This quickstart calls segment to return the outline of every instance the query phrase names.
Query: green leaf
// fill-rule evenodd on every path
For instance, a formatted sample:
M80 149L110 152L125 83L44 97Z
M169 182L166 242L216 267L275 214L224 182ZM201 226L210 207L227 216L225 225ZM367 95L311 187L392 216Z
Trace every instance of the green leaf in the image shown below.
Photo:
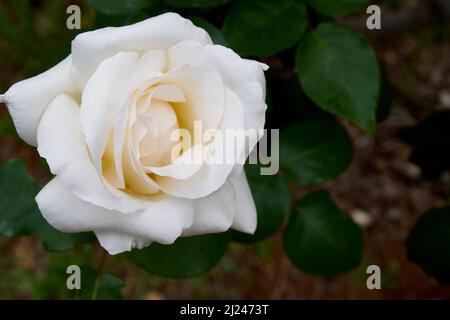
M127 1L121 0L88 0L88 4L98 11L104 14L109 15L125 15L134 14L138 12L145 7L148 0L125 0Z
M239 242L248 243L253 243L265 239L274 233L284 221L289 211L291 200L291 194L287 184L280 176L276 175L268 176L260 174L260 167L255 165L248 165L246 168L247 177L257 209L257 228L254 234L248 235L234 230L233 239Z
M95 15L94 25L96 29L107 27L121 27L130 24L129 17L125 15L107 15L100 12Z
M268 0L248 0L244 1L238 1L231 9L225 21L223 29L224 35L231 47L241 55L271 55L288 48L292 46L299 40L306 29L308 22L308 17L306 7L300 0L282 0L278 1Z
M355 224L349 216L344 216L333 201L328 193L324 191L318 191L309 194L302 199L293 210L290 220L284 234L284 247L287 254L293 263L301 270L311 274L323 276L331 276L346 272L356 267L359 263L361 258L363 245L363 235L362 231L357 224Z
M122 294L121 292L124 287L124 283L121 279L109 274L102 273L97 280L97 271L89 266L81 266L81 290L77 294L78 299L91 299L93 295L94 290L96 281L98 281L98 286L97 291L96 300L109 300L116 299L114 300L122 299Z
M352 142L345 129L337 122L332 117L325 114L318 114L309 116L281 131L280 136L280 165L289 180L294 181L302 186L316 185L335 178L345 171L352 159Z
M213 41L215 45L216 44L224 46L228 46L228 45L221 31L218 29L212 24L206 20L200 17L196 16L189 19L195 24L193 25L195 25L206 30Z
M61 232L50 226L42 216L35 201L35 197L39 191L39 187L33 180L26 170L24 161L20 159L11 159L0 167L0 235L7 237L17 236L32 235L37 234L41 236L45 249L52 251L60 251L69 249L73 247L93 240L95 236L91 233L67 234Z
M127 255L128 259L135 264L148 272L163 276L174 278L180 278L191 277L208 271L214 267L220 260L224 254L230 240L230 233L211 234L178 238L174 244L170 245L163 245L158 243L154 243L144 249L138 250L134 250Z
M301 83L304 90L311 100L323 109L346 119L369 133L373 133L376 128L376 122L375 115L380 85L380 72L376 56L368 41L357 31L347 27L331 23L323 23L314 31L307 34L301 41L297 55L297 64Z
M145 2L144 8L140 9L135 12L130 12L118 13L113 15L105 13L101 11L96 12L95 16L94 25L94 29L112 26L115 27L119 27L128 25L136 23L144 20L150 17L159 15L164 13L164 0L152 0Z
M101 300L122 299L122 295L121 291L124 287L124 283L121 279L109 274L102 274L99 279L99 284L97 296L96 300Z
M34 228L33 222L39 221L40 214L38 210L37 205L34 199L40 189L27 172L25 166L25 162L21 159L12 159L0 167L0 234L7 237L27 235L32 233Z
M175 7L188 8L214 7L222 5L227 3L231 1L232 0L168 0L168 4Z
M407 250L409 259L423 268L427 274L435 278L441 283L446 285L450 284L450 207L436 209L432 209L421 216L412 230L406 242Z
M318 12L324 15L335 16L345 15L356 11L364 6L369 0L311 0L307 0L307 3L312 7Z
M91 242L96 239L94 234L92 232L70 233L65 233L58 230L52 227L41 215L37 220L37 222L34 226L34 231L32 232L41 236L44 248L48 251L63 251L68 250L81 245Z

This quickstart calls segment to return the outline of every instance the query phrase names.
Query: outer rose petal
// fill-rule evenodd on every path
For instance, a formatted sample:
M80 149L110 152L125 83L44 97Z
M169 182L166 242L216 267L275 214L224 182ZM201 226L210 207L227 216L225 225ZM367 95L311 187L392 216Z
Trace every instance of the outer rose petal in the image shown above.
M126 213L132 213L136 211L147 207L151 201L133 197L125 193L112 188L108 189L92 162L84 141L84 137L80 131L79 126L79 107L77 102L67 95L60 95L52 101L43 116L38 131L38 150L41 156L46 159L52 172L57 175L61 182L73 192L78 197L88 202L111 210L115 210Z
M244 171L242 171L240 175L230 178L230 181L234 189L234 192L236 196L235 200L236 210L233 223L232 228L242 232L253 234L255 232L257 225L257 213L255 205L249 185Z
M194 213L193 218L190 214L190 210L187 215L181 215L185 220L183 224L184 230L182 236L190 236L200 234L223 232L227 231L231 226L239 205L236 200L235 190L230 182L226 182L222 188L210 195L204 198L193 200L185 200L184 205L188 210L192 209ZM149 245L153 241L159 241L147 236L142 236L142 234L130 233L107 230L96 230L95 232L102 246L107 249L110 254L115 254L130 250L130 248L142 248ZM135 215L126 215L126 219L135 219ZM125 220L124 224L131 223L135 223L130 220ZM250 212L250 221L253 216ZM240 228L241 231L249 230ZM169 223L169 220L164 223ZM247 207L244 203L245 209Z
M200 28L194 26L191 21L183 18L177 14L173 13L167 13L132 25L118 28L110 27L80 34L75 39L72 43L73 65L73 76L77 85L82 88L98 66L100 62L112 56L121 51L146 51L150 49L164 49L169 47L178 42L185 40L193 40L202 44L213 44L207 32Z
M184 41L172 46L169 50L169 67L175 67L179 65L187 64L200 67L210 67L220 74L224 82L224 85L236 94L241 102L244 109L245 125L245 129L260 129L264 128L266 107L265 100L265 91L263 87L261 71L258 71L255 64L249 64L248 61L241 58L232 50L219 45L208 45L204 46L193 41ZM266 68L266 66L258 63L259 68Z
M262 88L263 92L264 100L266 96L266 80L264 75L264 71L266 71L270 68L265 64L261 63L255 60L252 60L244 59L250 72L252 73L254 77L260 84Z
M245 203L236 201L247 200L239 197L229 181L221 189L207 197L195 200L186 200L165 196L153 202L148 209L132 214L123 214L119 212L98 207L79 199L64 186L58 178L55 178L43 188L36 198L39 207L46 220L54 227L64 232L71 232L94 231L103 247L111 254L116 254L136 248L142 248L154 241L166 244L171 244L181 235L190 235L223 232L229 229L240 206L244 206L240 213L250 215L245 218L247 225L236 229L246 232L251 232L248 222L254 218L252 211L247 212L243 211L250 207Z
M136 237L138 236L128 234L124 234L116 232L104 231L95 231L96 236L101 246L107 250L110 255L113 255L128 251L130 251L134 248L141 249L149 245L152 241L146 238Z
M205 130L211 128L218 128L224 112L224 106L225 98L224 85L220 75L215 72L206 68L185 66L182 66L169 71L160 82L177 85L183 91L186 102L172 104L174 109L179 114L178 119L180 126L190 131L194 131L194 121L201 121Z
M78 90L72 81L70 76L71 60L71 55L54 67L41 74L14 84L1 98L6 104L12 117L16 129L20 137L29 144L34 146L38 145L36 136L40 118L43 113L51 101L58 95L64 93L77 97L79 94Z
M236 200L235 191L230 182L226 182L219 190L204 198L193 200L195 210L194 211L194 216L193 225L188 229L183 232L183 235L190 235L212 233L222 232L226 231L230 228L234 218L236 209Z
M166 196L156 200L144 210L131 214L124 214L120 212L97 207L76 197L58 178L54 178L51 182L46 185L36 197L39 208L46 220L54 227L64 232L95 231L101 243L110 254L114 254L129 250L135 247L141 247L155 241L165 244L172 244L182 233L183 229L189 228L192 224L193 208L189 201Z
M120 111L126 104L127 96L130 92L122 92L122 88L127 81L139 57L138 53L132 52L123 52L101 62L101 63L87 83L83 92L80 113L80 124L82 132L85 136L85 140L93 160L94 164L99 172L102 172L101 163L102 156L106 147L112 126Z

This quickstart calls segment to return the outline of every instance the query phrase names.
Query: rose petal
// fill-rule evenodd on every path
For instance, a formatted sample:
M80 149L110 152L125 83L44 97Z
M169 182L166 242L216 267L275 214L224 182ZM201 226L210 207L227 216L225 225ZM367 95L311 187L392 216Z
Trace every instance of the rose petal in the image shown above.
M195 204L194 218L192 226L183 232L183 235L191 235L223 232L228 230L231 226L233 222L233 218L235 215L237 205L235 191L230 182L226 182L219 190L204 198L193 200Z
M167 13L135 24L118 28L110 27L80 34L75 39L72 43L73 65L72 73L76 83L80 88L84 88L84 86L95 70L100 62L116 54L121 51L146 51L150 49L164 49L169 47L174 44L184 40L193 40L203 44L211 44L212 42L207 32L200 28L194 26L191 21L183 18L177 14L173 13Z
M123 252L130 251L135 248L141 249L151 244L152 241L146 238L136 237L138 236L128 234L124 234L116 232L106 231L95 231L95 234L101 246L111 255L119 254Z
M257 213L255 205L249 185L244 171L241 174L235 177L231 177L230 181L234 189L236 197L235 201L236 207L232 228L242 232L253 234L255 232L257 225Z
M137 152L133 148L131 136L128 133L125 139L125 148L123 156L123 165L124 175L126 183L134 192L138 194L149 195L156 193L160 190L158 185L150 176L146 174L137 157Z
M151 201L150 200L133 197L125 193L108 186L102 179L92 162L84 141L84 137L79 128L79 108L78 104L74 99L67 95L60 95L52 101L42 117L38 130L38 150L41 156L47 160L51 170L61 181L66 186L78 197L88 202L111 210L115 210L127 213L131 213L147 207Z
M54 67L43 73L34 77L19 82L13 85L2 97L8 108L14 122L15 127L20 137L30 145L37 146L36 136L40 118L51 101L58 95L64 93L77 97L79 96L79 91L71 80L70 71L72 60L71 56L69 56Z
M266 107L265 100L265 91L263 91L261 74L255 70L255 66L249 66L248 60L244 60L231 50L219 45L208 45L204 46L198 43L191 41L183 41L171 47L168 54L170 68L181 65L188 65L200 67L209 67L214 69L222 78L225 86L234 92L238 97L241 102L244 109L245 121L245 128L260 129L264 128Z
M198 144L193 146L184 152L180 157L175 159L175 161L168 165L159 167L148 166L144 166L144 170L148 173L154 173L160 176L170 177L174 179L181 180L187 179L193 175L201 169L202 163L197 163L192 159L201 159L203 151L202 145Z
M122 108L126 105L128 96L130 93L128 89L123 92L119 89L126 87L126 84L139 57L137 53L130 52L120 53L102 62L87 83L83 93L80 111L80 121L81 129L85 136L85 140L97 170L101 173L101 160L107 144L113 124Z
M184 66L170 70L160 81L163 84L175 84L183 93L186 101L178 103L171 103L178 117L179 126L193 132L194 130L194 121L201 121L204 130L211 128L218 128L220 122L224 111L224 86L221 77L213 70L197 67Z
M154 88L152 92L152 98L164 101L171 102L185 102L186 100L183 91L175 85L171 84L168 84L164 85L159 85Z
M127 110L122 110L118 116L114 124L112 131L112 143L113 155L115 170L117 177L117 187L121 189L125 189L125 180L123 172L122 154L124 149L128 118L129 114L128 114Z
M135 67L133 71L132 78L133 83L129 86L134 88L138 85L146 81L153 77L157 77L162 75L163 73L167 71L167 54L166 50L157 49L153 49L148 51L140 58Z
M95 231L100 237L101 243L112 255L123 251L130 250L135 246L141 246L154 240L163 244L172 244L182 233L183 229L189 228L192 224L193 209L189 202L165 196L152 202L146 210L131 214L124 214L120 212L97 207L76 197L58 178L54 178L41 191L36 198L40 210L47 221L57 229L66 232Z
M145 172L139 161L139 157L138 146L134 144L133 138L133 125L137 118L137 112L136 107L134 104L130 110L127 130L125 133L124 148L122 156L124 176L126 185L130 187L135 193L145 195L150 195L158 192L160 189L156 182L148 175Z
M231 161L227 162L227 158L231 160L237 159L237 154L241 154L245 144L245 137L241 136L236 140L236 144L224 142L224 152L218 153L216 159L211 160L210 164L205 163L196 173L187 179L183 180L179 180L169 177L159 176L155 177L156 181L165 193L178 197L193 199L203 198L220 188L225 182L236 163ZM218 130L224 132L228 129L236 129L236 132L242 131L244 126L243 109L237 96L229 90L225 90L225 109L223 118ZM214 145L219 145L214 142Z
M235 53L231 50L219 45L211 45L203 46L191 41L183 41L171 47L168 54L169 60L169 67L174 67L175 65L184 64L214 68L220 74L223 79L225 86L234 92L238 97L243 107L245 120L245 128L254 130L263 129L265 121L265 112L267 108L265 101L266 89L265 79L263 71L267 70L268 66L257 61L242 59ZM261 135L254 133L254 139L247 139L248 144L241 155L241 159L245 160L254 148ZM240 164L235 167L230 175L240 175L243 166Z
M252 73L254 78L259 82L263 91L264 100L266 96L266 80L264 75L264 71L267 71L269 68L269 66L263 63L257 62L259 61L253 60L243 59L247 65L248 69Z
M102 158L102 172L103 176L108 182L113 187L119 189L125 189L125 185L123 180L121 180L121 173L123 173L121 163L119 172L118 167L114 161L114 150L112 138L111 136L106 147L105 152Z

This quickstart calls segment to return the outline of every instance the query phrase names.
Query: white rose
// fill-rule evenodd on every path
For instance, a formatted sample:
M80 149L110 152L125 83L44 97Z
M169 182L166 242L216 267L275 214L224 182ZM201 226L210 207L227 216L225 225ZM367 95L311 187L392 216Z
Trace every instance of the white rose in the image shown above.
M168 155L175 142L170 139L170 132L178 128L192 129L193 121L201 121L205 129L262 129L265 121L265 81L263 71L268 67L255 61L242 59L231 50L213 43L206 32L175 13L167 13L130 26L118 28L106 28L78 35L72 43L72 54L59 64L41 75L16 83L0 98L8 107L20 137L28 143L38 148L40 155L46 159L55 177L39 193L36 200L43 215L51 225L64 232L94 231L102 246L112 254L146 246L153 241L170 245L180 236L220 232L233 228L248 233L254 233L256 226L256 209L241 165L235 164L214 164L205 163L190 165L172 162ZM194 145L183 154L196 152Z

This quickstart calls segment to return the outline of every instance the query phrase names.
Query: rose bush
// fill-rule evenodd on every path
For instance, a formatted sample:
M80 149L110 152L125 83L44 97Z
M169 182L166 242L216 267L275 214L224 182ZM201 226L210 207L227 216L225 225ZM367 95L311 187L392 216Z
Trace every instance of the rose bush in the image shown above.
M171 244L180 236L226 231L230 228L252 234L256 227L256 210L244 172L239 164L197 163L188 164L174 161L171 153L177 142L170 138L173 130L180 128L192 131L194 122L201 121L204 129L260 129L264 127L266 106L264 71L267 67L259 62L242 59L231 50L219 45L214 45L206 32L177 14L167 13L130 26L115 28L110 27L78 35L72 43L72 54L56 66L42 74L15 84L0 98L6 103L20 137L28 143L37 147L40 155L46 159L55 177L39 193L36 200L43 215L51 225L64 232L94 231L101 245L111 254L144 247L154 241L164 244ZM198 143L180 151L179 158L187 157L198 152ZM241 153L246 151L242 148L231 152Z

